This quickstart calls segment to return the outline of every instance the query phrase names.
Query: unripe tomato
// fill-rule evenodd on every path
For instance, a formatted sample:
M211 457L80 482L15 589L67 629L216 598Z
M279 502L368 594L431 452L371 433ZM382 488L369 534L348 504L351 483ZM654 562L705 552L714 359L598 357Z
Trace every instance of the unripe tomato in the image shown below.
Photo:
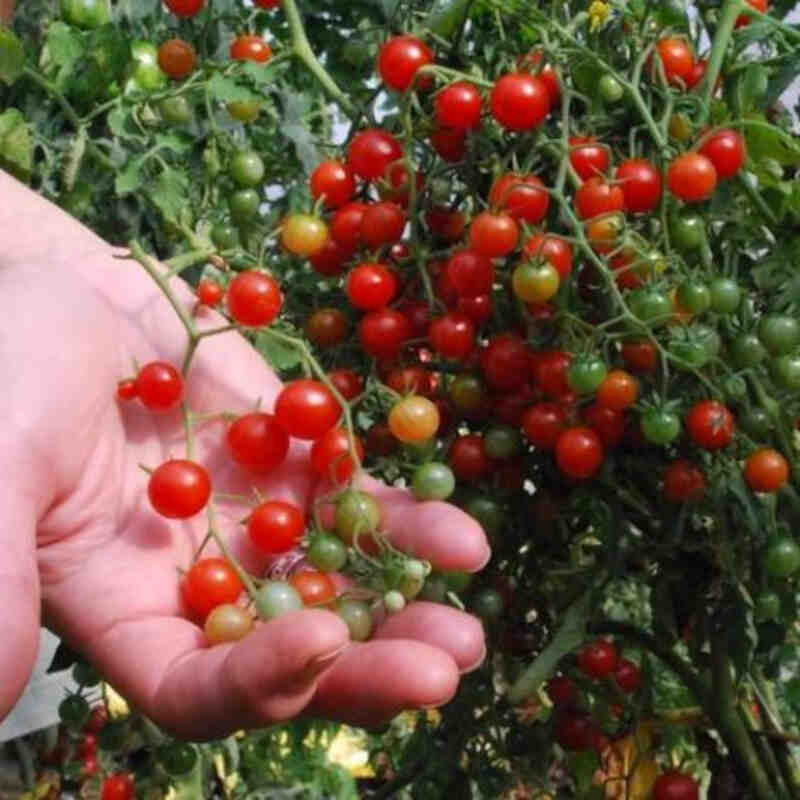
M388 423L392 434L400 441L406 443L420 443L425 442L432 438L438 429L440 421L439 412L437 406L427 398L417 395L411 395L397 402L392 408L389 414Z
M545 303L557 294L560 284L559 273L550 262L527 263L518 264L512 275L512 288L515 295L525 303Z
M234 604L224 604L216 606L209 614L204 625L204 631L207 641L212 645L240 640L249 633L253 625L253 618L248 611Z
M309 257L321 251L324 247L328 238L328 228L324 221L313 215L296 213L288 216L283 223L281 234L281 241L283 245L289 252L302 257Z
M110 22L110 10L108 0L61 0L61 14L69 24L86 29L95 29Z
M193 117L193 109L186 97L180 95L178 96L165 98L159 102L157 108L163 120L170 125L184 125L190 122Z
M229 174L238 185L243 187L250 188L254 187L261 183L264 177L265 171L264 163L260 156L255 151L240 151L233 156L229 166Z
M546 84L542 79L526 73L519 72L505 75L496 82L490 94L490 108L493 116L501 126L513 131L523 131L532 129L542 123L550 111L550 94Z
M800 570L800 547L792 537L785 535L778 535L768 545L763 556L763 568L770 577L781 579L790 577Z
M399 91L404 91L411 87L418 69L433 62L434 58L432 50L423 42L415 37L406 35L393 37L381 46L378 57L377 68L383 82L390 88ZM414 85L417 89L430 84L430 77Z

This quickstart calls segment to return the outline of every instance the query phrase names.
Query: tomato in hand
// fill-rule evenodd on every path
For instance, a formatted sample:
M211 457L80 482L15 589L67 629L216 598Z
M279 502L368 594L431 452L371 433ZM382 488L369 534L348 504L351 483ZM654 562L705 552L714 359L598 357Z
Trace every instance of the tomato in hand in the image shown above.
M252 412L240 417L232 423L227 433L226 441L232 457L236 463L257 474L262 474L270 472L283 462L288 452L289 436L273 415L262 412Z
M733 416L727 407L716 401L710 400L695 404L690 410L686 418L686 426L690 436L694 443L703 449L714 450L723 448L730 444L734 433L734 421Z
M208 615L204 625L204 632L209 643L213 645L240 640L249 633L253 625L253 618L247 610L231 603L227 603L216 606Z
M740 170L746 159L746 147L744 137L736 130L723 128L715 131L703 139L698 152L707 157L712 163L719 179L727 179L736 175Z
M312 198L316 201L324 196L324 203L327 208L337 209L350 201L355 193L356 186L354 177L347 165L339 161L329 160L319 164L313 172L310 179L310 187Z
M139 370L135 382L135 394L147 408L153 411L168 411L177 407L183 399L184 391L184 382L180 373L170 363L157 361L145 365Z
M628 159L618 166L616 172L616 179L620 184L624 197L624 206L626 211L632 213L643 213L652 211L658 206L661 197L662 183L660 174L652 164L645 159Z
M184 40L175 38L166 41L158 49L158 63L161 69L170 77L177 80L187 77L194 70L196 59L196 54L192 45Z
M260 63L264 63L268 61L272 54L269 44L260 36L251 34L245 34L237 37L232 43L230 49L230 57L234 60L248 60Z
M215 557L208 557L195 562L186 574L181 586L184 602L193 616L204 620L213 609L223 604L236 602L244 587L233 566L226 559Z
M623 210L625 206L625 197L622 188L618 185L610 183L603 177L597 176L585 181L577 191L575 195L575 205L578 215L583 219L590 219L601 215Z
M313 443L310 455L310 461L312 468L317 475L327 479L336 484L346 484L352 477L358 465L351 455L350 437L346 429L338 427L331 429ZM363 459L364 451L360 439L354 436L356 460L359 464Z
M663 493L666 500L673 503L695 502L701 500L707 487L706 479L702 471L695 464L683 459L679 459L670 463L665 470L663 476Z
M347 164L354 173L365 180L373 180L385 176L388 166L402 158L402 150L397 140L389 133L380 129L368 129L358 133L351 141L348 151Z
M181 459L173 459L165 462L152 472L148 484L148 495L153 508L164 517L171 519L187 519L198 513L206 506L211 494L211 482L207 471L200 465L192 461Z
M313 570L304 569L293 574L289 579L289 583L301 597L304 606L309 607L328 604L334 601L337 595L336 587L333 581L326 573Z
M221 302L224 295L224 289L218 282L207 279L203 279L199 283L196 290L196 294L199 302L203 305L210 307L215 307Z
M377 66L382 80L387 87L402 92L412 86L417 71L423 66L433 63L434 57L432 50L422 41L414 36L405 35L392 37L382 45L379 51ZM418 89L430 84L430 77L416 83Z
M717 173L713 163L707 156L696 152L690 152L676 158L670 163L667 173L667 182L670 190L675 196L688 203L697 203L708 199L713 193L717 184Z
M346 281L345 291L349 301L355 308L366 311L376 310L384 307L393 299L397 291L397 281L393 272L383 264L367 262L360 264L351 270Z
M550 95L546 84L542 79L523 72L518 72L505 75L496 82L490 94L490 107L492 115L500 125L513 131L524 131L532 129L542 123L549 113L551 104Z
M479 91L475 86L464 81L459 81L444 88L437 94L434 103L434 111L437 123L440 127L460 131L472 130L480 126L482 109L482 99Z
M788 482L789 476L789 464L785 457L776 450L769 448L763 448L751 454L746 460L744 470L745 481L753 491L768 493L776 492Z
M238 274L229 284L227 296L227 308L234 321L244 326L253 327L268 325L273 322L280 312L283 302L283 296L277 283L270 275L254 270L248 270Z
M581 670L589 677L596 679L602 679L612 674L617 667L618 661L617 649L613 643L603 639L599 639L585 646L580 652L578 658L578 664Z
M604 175L608 170L610 162L609 146L597 143L596 137L569 137L569 157L570 163L580 178L585 181L591 178Z
M556 442L555 451L556 463L563 474L575 479L586 479L591 477L599 470L604 460L604 448L602 442L596 432L590 428L580 427L568 428L560 434Z
M247 530L250 541L261 551L267 554L274 555L285 553L292 549L300 540L305 529L305 521L303 513L295 505L282 501L275 500L262 503L251 512L247 522Z
M295 438L306 440L316 440L337 424L341 413L341 408L329 388L323 382L307 379L299 379L286 384L277 397L275 404L275 418L288 434Z

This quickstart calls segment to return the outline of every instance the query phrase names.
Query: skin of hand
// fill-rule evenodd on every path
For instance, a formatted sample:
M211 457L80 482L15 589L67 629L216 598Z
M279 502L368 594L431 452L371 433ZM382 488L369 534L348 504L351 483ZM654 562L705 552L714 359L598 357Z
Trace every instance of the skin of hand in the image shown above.
M483 629L476 618L443 605L417 602L380 624L371 642L351 643L342 619L327 610L303 610L260 625L240 642L207 648L201 628L185 617L179 590L179 568L186 569L208 526L204 513L187 523L164 520L151 509L146 494L147 477L139 465L156 466L168 458L186 456L180 413L152 414L137 401L121 404L114 395L118 380L133 375L134 364L160 360L181 364L187 338L173 309L144 269L51 204L0 170L0 283L5 309L0 319L0 360L4 389L0 396L0 547L0 644L0 719L13 707L30 674L36 656L40 618L81 653L137 708L176 736L200 740L219 737L237 729L262 726L304 713L365 725L380 724L403 709L431 707L447 702L456 690L459 674L479 666L485 655ZM364 477L361 483L378 497L384 512L384 527L397 547L442 569L476 571L486 564L491 553L480 525L446 502L415 503L407 493ZM242 336L229 332L202 340L187 378L187 399L194 413L245 412L260 402L269 411L281 384ZM265 498L285 499L307 509L321 488L310 472L306 444L294 441L286 462L272 474L256 480L231 462L224 445L225 421L210 419L197 429L195 459L209 468L215 491L242 495L256 485ZM247 505L218 502L220 530L247 568L261 570L266 563L248 547L241 524ZM176 278L173 284L188 309L196 303L188 287ZM201 325L217 327L223 320L206 308Z

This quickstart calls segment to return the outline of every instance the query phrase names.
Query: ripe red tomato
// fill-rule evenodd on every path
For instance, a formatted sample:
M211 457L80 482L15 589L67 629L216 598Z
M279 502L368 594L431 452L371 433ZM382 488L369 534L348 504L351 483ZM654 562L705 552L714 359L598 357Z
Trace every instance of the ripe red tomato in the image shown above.
M584 409L582 413L582 419L599 437L605 447L612 448L620 444L625 435L627 423L626 414L595 402Z
M625 363L628 368L633 371L645 373L654 371L658 363L658 351L655 345L651 342L647 340L630 340L622 344L622 356Z
M135 782L132 776L126 773L116 773L110 775L103 780L101 792L101 800L134 800L136 791L135 786ZM198 4L202 7L202 1Z
M289 436L273 415L262 412L251 412L240 417L231 424L226 436L226 441L232 457L236 463L255 473L268 473L283 462L287 454L289 446Z
M350 401L357 397L363 390L364 382L362 377L352 370L346 369L337 369L328 373L328 378L346 401Z
M479 91L475 86L464 81L459 81L446 87L437 94L434 103L434 111L436 120L439 126L461 131L476 129L481 123L482 99Z
M173 79L181 79L186 77L194 70L196 59L196 54L192 45L184 40L175 38L168 40L161 44L158 51L158 63L163 72Z
M578 664L581 670L588 676L595 679L601 679L607 677L615 671L618 661L617 649L613 643L603 639L599 639L586 645L580 652L578 658Z
M227 603L235 603L243 589L243 585L235 570L227 560L216 557L202 558L194 563L185 576L181 586L184 602L193 616L203 619L217 606Z
M137 385L135 379L125 379L118 382L117 389L117 398L122 401L132 401L137 397L138 393Z
M640 688L642 680L641 671L638 665L628 659L620 658L617 663L614 674L614 678L619 688L628 693L634 692Z
M690 73L694 64L694 58L690 47L685 39L677 37L666 37L658 42L657 50L663 66L665 76L668 82L677 85L685 85L686 80Z
M490 338L486 348L481 352L481 366L487 384L494 389L509 391L518 388L528 381L529 351L522 339L514 334L506 333L496 335Z
M304 329L309 340L319 348L330 348L340 344L346 340L349 332L350 324L348 319L342 311L336 308L322 308L314 312L306 321Z
M592 177L598 177L604 175L608 169L610 164L609 146L597 143L596 137L589 137L570 137L569 141L570 151L569 158L572 166L581 179L585 181Z
M299 379L286 384L277 397L275 404L275 418L288 434L295 438L307 440L316 440L337 424L341 413L341 408L329 388L319 381L307 379Z
M390 88L399 91L404 91L411 87L418 69L434 61L433 51L422 41L414 36L405 35L392 37L380 47L378 58L377 68L383 82ZM420 81L416 82L415 88L423 88L431 83L431 78L427 77Z
M328 277L339 275L346 270L346 263L352 255L355 247L351 248L343 247L330 235L322 248L309 256L309 261L313 269L319 274ZM358 235L358 227L355 234Z
M252 510L247 522L247 531L251 542L261 551L267 554L276 555L288 552L299 542L305 529L305 518L301 510L292 504L282 501L275 500L262 503Z
M537 224L546 216L549 206L549 195L543 182L537 177L533 175L519 175L512 173L508 173L496 179L492 185L489 195L489 203L493 207L506 209L509 215L515 219Z
M541 355L534 363L534 375L538 388L547 395L554 398L558 398L569 394L571 390L567 378L567 373L571 363L571 355L562 351L550 351Z
M196 291L197 298L200 303L209 307L215 307L220 303L224 295L224 288L218 283L208 279L204 279L199 282Z
M386 176L379 181L377 189L382 199L390 201L403 208L407 208L410 201L411 180L408 167L402 162L396 162L388 167ZM425 185L425 175L422 171L414 170L414 182L416 197L420 197Z
M568 707L572 705L577 698L577 689L574 682L566 676L555 676L548 681L546 689L548 696L555 706Z
M487 475L490 464L482 436L478 434L459 435L453 442L449 451L448 460L453 471L458 479L467 482L476 482Z
M527 240L523 247L523 254L530 259L538 259L548 262L555 268L559 275L559 279L563 281L568 277L572 269L572 249L569 243L557 236L550 234L536 234Z
M385 380L385 384L400 395L417 394L428 396L435 390L437 382L428 370L420 366L410 366L392 370Z
M752 491L772 493L777 491L787 483L789 478L789 464L785 457L776 450L769 448L763 448L751 454L745 462L744 473L745 480Z
M230 53L231 58L235 60L248 60L260 63L265 63L271 56L272 52L270 47L264 39L258 35L248 34L237 36L231 44Z
M407 317L402 313L393 309L384 308L380 310L371 312L364 316L359 326L359 339L362 347L367 354L376 358L391 358L396 356L411 336L411 326Z
M519 228L513 217L504 213L494 214L488 210L477 215L470 224L469 239L471 247L478 253L489 258L504 257L514 250L517 244L519 235Z
M148 495L153 508L164 517L171 519L186 519L195 515L205 507L211 494L211 482L207 471L200 465L192 461L181 459L172 459L163 463L151 473L148 484Z
M98 743L96 735L87 732L80 740L78 751L81 756L85 758L95 756L97 752Z
M727 407L716 401L710 400L695 404L690 410L686 418L686 427L693 442L698 446L704 449L713 450L724 448L731 442L734 432L734 421L733 416Z
M624 206L626 211L632 213L644 213L654 210L660 202L662 187L661 176L654 166L645 159L628 159L618 166L616 172L616 179L620 183L624 197Z
M523 131L532 129L542 123L550 111L551 100L547 85L542 79L523 72L518 72L505 75L496 82L490 94L490 108L493 116L501 126L514 131Z
M203 8L205 4L205 0L165 0L165 4L170 11L177 16L184 17L192 17L199 13Z
M350 440L347 430L339 427L331 429L320 438L315 441L311 449L310 460L312 468L318 476L327 478L333 482L339 484L347 483L351 478L357 466L350 453ZM359 463L363 460L364 454L363 447L359 438L354 436L356 458Z
M596 401L599 405L607 407L617 411L623 411L635 403L639 394L639 382L631 374L619 369L609 371L596 393Z
M447 127L439 127L430 134L431 145L438 155L444 160L450 163L454 163L460 161L464 156L466 152L466 133L463 129Z
M351 270L347 278L345 290L349 301L355 308L366 311L375 310L386 306L394 297L397 291L397 281L393 272L383 264L367 262L360 264Z
M389 133L380 129L367 129L358 133L352 140L349 146L347 163L350 169L357 175L365 180L373 180L385 176L388 166L403 157L402 149L398 141Z
M547 451L553 450L559 437L566 427L567 421L566 411L559 405L552 402L541 402L532 406L525 411L521 420L521 427L526 437L536 448Z
M591 746L594 727L590 720L585 716L568 712L559 716L555 728L555 739L563 749L570 751L581 751L588 750Z
M425 211L425 220L430 231L448 242L454 242L460 239L464 231L466 225L466 221L463 213L457 210L452 210L446 207L440 207L436 206Z
M475 343L475 329L471 320L464 315L457 312L451 312L432 321L429 328L428 336L433 349L442 356L449 359L464 359L472 350Z
M281 0L254 0L256 6L265 9L273 9L279 7L281 4Z
M767 13L769 5L767 0L746 0L747 4L756 10L762 13ZM752 18L745 14L744 14L738 16L735 24L736 29L749 25Z
M341 248L352 253L361 242L361 226L364 214L367 208L366 204L359 202L348 202L337 210L332 219L329 228L330 238L334 240Z
M517 62L519 69L533 72L544 82L547 88L550 99L551 107L553 107L560 101L561 95L561 89L557 73L555 69L551 64L547 63L541 66L544 55L541 50L534 50L526 55L519 58Z
M660 775L653 786L652 793L652 800L699 800L699 785L694 779L675 770L671 770Z
M746 160L746 147L744 137L737 131L730 129L720 129L703 138L698 151L712 162L719 179L727 179L737 174Z
M315 201L324 195L324 203L327 208L334 209L339 208L351 200L355 192L355 179L347 165L335 160L328 160L319 164L313 172L310 179L310 188L312 196Z
M426 336L430 322L430 309L426 303L422 301L408 301L399 306L398 310L404 314L407 318L411 327L411 335L415 338L422 338Z
M136 378L135 394L147 408L153 411L170 411L179 405L183 398L184 390L184 382L180 373L169 363L157 361L142 366Z
M485 295L491 292L494 281L495 273L494 266L489 258L471 249L459 250L452 255L448 261L445 269L450 282L460 297L472 297L478 295Z
M707 484L703 472L694 464L682 458L669 464L663 474L663 495L669 502L680 503L700 500L705 492Z
M368 205L364 210L359 231L361 240L370 248L374 250L386 244L397 242L401 237L406 224L406 215L400 206L393 202L384 201Z
M379 422L374 424L368 431L365 446L367 452L374 456L380 457L391 455L397 448L399 444L386 423Z
M713 163L707 156L696 152L690 152L677 157L670 163L667 173L667 181L670 191L679 198L688 203L702 202L711 196L717 185L717 173Z
M561 472L569 477L577 479L586 479L594 475L602 465L604 458L604 448L601 440L592 428L574 427L563 431L556 442L555 451L556 462Z
M299 594L305 606L327 605L333 601L337 595L336 587L333 581L326 573L313 570L304 569L293 574L289 579L289 583Z
M587 179L575 193L575 207L579 217L583 219L590 219L600 215L624 210L625 204L624 192L620 186L607 182L605 178L598 176Z
M232 318L239 324L250 327L257 327L271 324L280 312L283 304L283 296L277 283L270 275L254 270L248 270L238 274L229 284L227 296L227 308Z
M463 296L459 297L456 307L456 311L465 315L477 326L483 325L491 317L493 309L493 303L489 294L482 294L473 296Z

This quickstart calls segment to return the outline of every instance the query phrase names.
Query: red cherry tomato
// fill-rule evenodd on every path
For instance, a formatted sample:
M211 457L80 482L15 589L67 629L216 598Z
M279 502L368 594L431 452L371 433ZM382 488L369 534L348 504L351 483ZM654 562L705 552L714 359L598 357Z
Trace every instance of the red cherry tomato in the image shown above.
M526 383L528 378L529 352L524 342L517 335L505 333L492 336L481 355L481 366L488 385L494 389L507 391L516 389Z
M562 282L568 277L572 269L572 249L568 242L557 236L550 234L536 234L527 240L523 248L523 253L527 258L545 261L551 264L559 274L559 278Z
M231 58L235 60L248 60L260 63L265 63L271 56L272 52L270 47L264 39L258 35L246 34L237 37L231 44L230 53Z
M475 343L475 329L471 320L464 315L456 312L451 312L434 320L430 325L428 334L431 345L436 352L446 358L453 359L462 359L470 353Z
M577 479L586 479L594 475L602 465L604 458L604 448L601 440L592 428L577 427L569 428L560 434L555 447L556 462L561 472L569 477Z
M101 791L101 800L134 800L136 791L134 778L130 775L125 773L117 773L110 775L103 780ZM202 8L202 1L200 5Z
M607 677L615 671L618 661L617 649L613 643L603 639L599 639L585 646L579 653L578 662L580 668L589 678L600 679Z
M689 434L694 443L703 449L714 450L726 447L732 440L735 426L733 416L725 406L714 400L699 402L691 408L686 418L686 427Z
M305 529L305 519L301 510L289 503L275 500L262 503L251 512L247 522L247 530L250 540L260 551L272 555L278 555L289 551L298 543Z
M477 434L459 435L453 442L449 451L448 460L454 473L459 480L470 482L476 482L487 475L490 464L484 445L483 437Z
M602 215L624 210L625 204L625 198L622 188L618 185L608 183L603 177L597 176L585 181L577 191L575 195L575 205L578 215L583 219L589 219Z
M468 317L477 326L483 325L490 319L493 309L493 303L489 294L482 294L473 296L463 296L459 297L456 307L456 311Z
M448 86L437 94L434 103L434 111L436 120L439 126L461 131L475 129L481 124L482 98L477 88L471 84L463 81L459 81Z
M671 770L660 775L653 786L651 800L699 800L699 785L694 779L687 775Z
M622 348L622 355L626 365L632 371L647 373L655 370L658 364L658 352L656 347L652 342L645 340L634 340L623 343Z
M431 145L438 155L444 160L450 163L454 163L463 159L466 153L466 133L463 129L447 127L439 127L431 133L430 139Z
M569 158L572 166L581 179L585 181L592 177L603 176L608 170L610 163L609 149L606 145L598 144L594 136L589 137L570 137L569 141L570 153Z
M669 463L663 474L663 493L666 500L673 503L682 503L700 500L705 492L707 484L703 473L695 464L683 459Z
M187 519L198 513L207 505L211 492L211 480L205 468L195 462L183 459L173 459L165 462L152 472L148 484L148 495L153 508L164 517L171 519Z
M587 750L592 746L593 726L588 717L570 712L559 716L554 731L556 740L563 749L570 751L582 751Z
M184 40L176 38L165 41L160 46L158 52L158 63L163 72L173 79L181 79L186 77L194 70L196 59L196 54L192 45Z
M670 163L667 173L667 181L670 191L679 198L688 203L702 202L710 197L716 188L718 176L713 163L707 156L696 152L690 152L676 158Z
M367 210L367 205L360 202L348 202L337 210L332 219L329 228L329 235L341 248L352 253L361 242L361 227L365 211Z
M227 295L227 307L232 318L241 325L252 327L268 325L279 315L283 302L283 296L277 283L271 276L255 270L248 270L238 274L229 285Z
M546 689L548 696L555 706L568 707L574 703L577 698L577 689L574 682L569 678L565 676L555 676L548 681Z
M789 465L787 459L779 452L770 448L763 448L751 454L745 462L744 474L745 480L750 488L756 492L772 493L778 491L789 481Z
M639 689L642 681L641 671L637 664L625 658L620 658L617 663L614 674L614 677L617 684L624 692L630 693Z
M534 128L543 122L550 110L551 100L547 85L542 79L523 72L506 74L496 82L490 94L490 107L492 115L500 125L513 131L524 131Z
M208 279L204 279L199 282L196 291L197 298L200 303L209 307L215 307L220 303L224 295L224 288L218 283Z
M488 210L477 215L470 225L469 236L470 246L479 254L489 258L503 257L513 251L517 244L519 235L519 228L513 217L504 213L494 214Z
M621 412L595 402L584 409L582 415L583 422L596 433L606 448L613 448L620 444L625 436L627 422L625 414Z
M313 570L302 570L293 574L289 579L289 583L299 594L305 606L327 605L336 599L337 594L336 587L333 581L326 573Z
M320 438L315 441L311 449L310 458L312 468L318 476L327 478L333 482L339 484L347 483L352 477L357 466L350 454L350 438L345 428L332 428ZM363 448L358 437L354 437L356 457L359 463L363 460L364 454Z
M660 174L652 164L645 159L628 159L620 164L616 171L616 179L623 190L625 210L631 213L643 213L652 211L658 206L661 197L662 183Z
M509 215L515 219L537 224L546 216L549 206L549 195L543 182L537 177L533 175L519 175L512 173L507 173L494 181L489 194L489 202L491 206L506 209Z
M397 242L401 237L406 224L406 215L400 206L393 202L385 201L368 205L364 210L359 231L361 240L370 248L374 250L386 244Z
M669 83L677 85L684 85L694 65L694 58L689 45L686 40L678 37L667 37L659 41L656 48L662 63L665 77Z
M304 379L299 379L286 384L277 397L275 404L275 418L288 434L295 438L307 440L316 440L337 424L341 414L341 408L329 388L319 381Z
M165 4L170 11L177 16L184 17L192 17L199 13L203 8L205 4L205 0L165 0Z
M352 255L355 247L343 247L331 235L320 250L309 256L309 261L313 269L319 274L328 277L339 275L346 270L346 263ZM356 229L356 238L360 225L360 217L359 225Z
M551 351L541 355L534 364L534 377L539 388L547 395L554 398L558 398L569 394L571 390L567 378L567 374L571 361L571 356L567 353L560 351Z
M376 358L391 358L396 356L411 336L411 326L407 317L399 311L386 308L376 311L370 312L363 317L359 326L359 339L362 347L367 354Z
M489 258L471 249L459 250L451 256L446 265L446 271L451 284L460 297L469 297L488 294L492 289L495 275L494 266Z
M324 203L327 208L335 209L339 208L351 200L355 192L355 180L347 165L335 160L328 160L319 164L311 175L310 188L312 196L315 201L324 195Z
M754 9L763 13L767 13L769 7L768 0L746 0L747 4ZM751 21L751 17L745 14L743 14L738 16L734 27L739 28L749 25Z
M184 602L193 616L203 619L217 606L227 603L235 603L243 589L243 585L235 570L228 561L222 558L211 557L201 559L194 564L186 574L181 586Z
M184 390L184 382L180 373L169 363L156 361L145 365L140 369L136 378L135 389L135 394L147 408L153 411L170 411L179 405L183 398Z
M530 443L539 449L548 451L553 450L559 437L566 427L567 416L564 410L560 405L550 402L541 402L532 406L525 411L521 420L521 425L523 432Z
M346 401L351 401L362 393L364 385L363 378L358 374L352 370L346 369L337 369L328 373L328 378Z
M622 411L633 405L639 397L639 383L636 378L623 370L618 369L609 371L596 393L596 401L599 405L607 407L617 411Z
M712 162L719 179L728 179L737 174L745 162L746 156L746 147L744 137L736 131L731 129L720 129L705 137L698 151Z
M117 389L117 397L119 400L128 402L134 400L138 395L138 391L136 381L135 379L125 379L118 382Z
M240 417L232 423L227 433L226 440L233 460L238 464L253 472L262 474L270 472L283 462L287 454L289 446L289 436L273 415L262 412L253 412Z
M397 281L392 271L382 264L369 262L360 264L350 271L346 283L345 289L349 302L356 308L366 311L375 310L386 306L394 297L397 291Z
M415 83L414 79L418 69L434 61L433 51L423 42L414 36L405 35L393 37L382 45L379 52L377 65L378 71L385 85L398 91L405 91L414 84L415 88L423 88L431 82L430 76Z
M519 69L534 72L546 85L550 99L551 108L553 107L560 101L561 95L561 89L557 73L553 66L546 62L543 67L541 65L544 55L541 50L535 50L518 59L517 64Z
M359 133L352 139L348 151L348 166L354 173L365 180L373 180L385 176L388 165L402 158L402 148L396 139L389 133L380 129L367 129Z

